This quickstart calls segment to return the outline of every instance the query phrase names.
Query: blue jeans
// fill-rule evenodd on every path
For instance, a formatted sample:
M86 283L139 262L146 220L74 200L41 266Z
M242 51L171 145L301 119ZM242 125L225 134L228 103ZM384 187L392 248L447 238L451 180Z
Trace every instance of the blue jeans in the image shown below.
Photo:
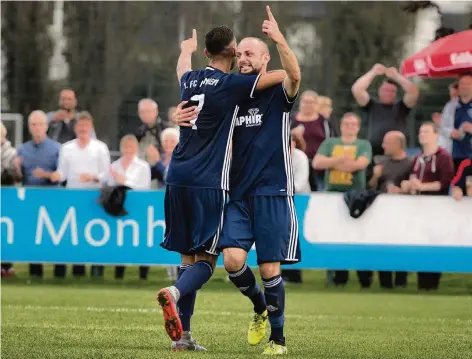
M317 189L317 192L324 192L324 176L316 175L315 176L316 185Z

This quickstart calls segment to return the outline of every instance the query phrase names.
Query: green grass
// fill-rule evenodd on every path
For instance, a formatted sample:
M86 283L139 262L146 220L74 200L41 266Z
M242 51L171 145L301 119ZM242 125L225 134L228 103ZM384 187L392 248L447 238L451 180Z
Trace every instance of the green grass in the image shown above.
M2 321L1 358L154 358L246 358L258 356L263 349L262 345L251 347L246 344L246 332L251 314L251 304L226 280L221 270L198 295L196 311L192 324L192 331L197 340L208 349L208 353L171 353L169 340L163 330L161 314L154 298L156 290L166 284L163 270L153 268L148 281L136 279L136 268L129 268L124 282L112 280L112 270L107 268L105 280L67 278L61 281L49 278L42 280L30 280L25 273L27 266L19 265L16 278L2 281ZM409 288L399 291L380 291L376 282L371 290L360 291L353 272L351 282L345 289L325 288L323 271L304 272L304 285L287 285L286 322L286 335L290 358L416 358L472 358L472 275L444 275L439 292L433 293L417 293L412 274ZM49 275L51 269L49 265L46 269Z

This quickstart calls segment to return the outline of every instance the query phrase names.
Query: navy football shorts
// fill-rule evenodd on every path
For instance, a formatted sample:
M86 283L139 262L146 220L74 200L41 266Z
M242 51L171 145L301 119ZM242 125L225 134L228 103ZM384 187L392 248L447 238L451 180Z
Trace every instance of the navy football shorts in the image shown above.
M293 264L300 261L301 257L298 233L298 223L294 206L293 197L279 196L254 196L243 200L231 201L226 205L222 236L217 247L220 252L225 248L241 248L248 252L255 243L258 263L279 262L283 264Z
M218 254L216 246L221 234L224 209L227 197L226 191L222 190L214 189L184 187L168 185L166 188L165 200L164 204L165 208L165 219L166 227L164 239L161 245L165 249L187 255L204 252L215 255Z

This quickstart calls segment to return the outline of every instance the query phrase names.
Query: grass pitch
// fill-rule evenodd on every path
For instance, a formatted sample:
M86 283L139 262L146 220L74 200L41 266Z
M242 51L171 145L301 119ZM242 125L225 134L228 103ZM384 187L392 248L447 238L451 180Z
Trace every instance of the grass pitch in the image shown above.
M209 350L205 353L170 353L170 343L163 329L162 315L155 299L156 290L169 284L164 280L152 279L145 281L138 281L135 268L128 268L125 281L112 280L112 269L107 267L105 280L80 279L68 278L61 281L50 278L31 281L26 274L26 266L19 265L16 277L2 281L1 358L171 358L246 358L259 356L264 346L250 347L246 342L246 333L252 310L249 301L224 279L224 274L221 270L199 294L192 326L193 336ZM388 292L377 289L378 282L369 290L361 291L353 275L350 284L344 289L324 287L324 271L305 272L304 285L287 285L286 322L286 334L289 357L326 359L333 358L396 358L427 359L472 358L472 275L447 275L443 278L440 291L433 293L417 293L412 274L408 289ZM152 269L150 278L165 278L164 269ZM48 265L45 270L50 273L52 268Z

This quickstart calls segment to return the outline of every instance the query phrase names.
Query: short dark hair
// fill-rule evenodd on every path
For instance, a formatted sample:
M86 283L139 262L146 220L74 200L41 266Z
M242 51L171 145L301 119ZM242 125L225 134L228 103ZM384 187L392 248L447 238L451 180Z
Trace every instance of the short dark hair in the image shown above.
M223 26L216 27L209 31L205 36L205 46L207 51L209 55L214 56L222 56L226 57L233 56L231 52L228 51L228 47L235 38L233 31L229 27L222 25Z
M386 79L382 82L387 83L393 85L398 88L398 84L396 82L389 78Z
M439 132L438 126L433 122L431 121L426 121L422 123L421 126L426 126L424 125L430 126L432 127L434 132L437 133Z
M468 76L472 77L472 71L465 71L467 72L463 72L459 75L459 79L460 78Z
M449 88L452 88L457 90L458 88L458 82L456 81L452 83L449 85Z
M353 117L357 119L359 126L361 126L361 118L356 113L352 112L346 112L341 118L340 122L343 122L343 120L349 117Z

